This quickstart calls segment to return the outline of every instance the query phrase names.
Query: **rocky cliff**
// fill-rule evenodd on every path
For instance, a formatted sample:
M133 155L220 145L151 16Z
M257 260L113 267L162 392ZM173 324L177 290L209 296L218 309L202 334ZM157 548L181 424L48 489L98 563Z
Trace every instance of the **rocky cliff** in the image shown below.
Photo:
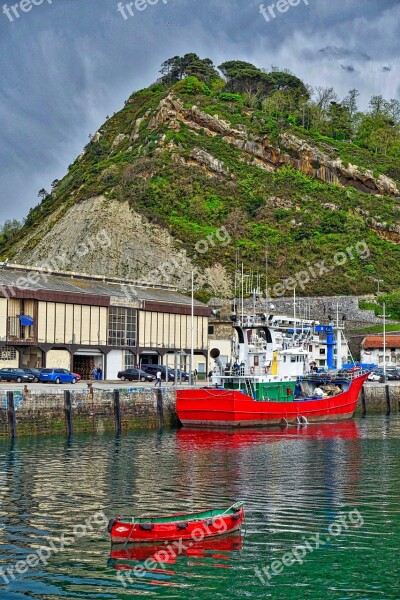
M36 265L53 261L62 269L170 283L187 290L192 269L196 269L196 287L208 295L230 296L233 274L238 260L254 272L264 270L266 244L269 249L270 278L272 282L291 275L318 260L331 260L333 255L360 241L369 245L369 259L356 257L324 277L310 281L307 292L321 293L369 293L375 274L400 284L396 266L400 258L399 183L387 175L343 161L334 145L301 138L299 128L282 127L277 135L265 134L265 115L251 108L208 96L181 94L173 87L156 85L131 96L122 110L101 126L82 153L70 167L66 176L41 203L30 212L25 226L18 237L2 241L1 255L21 264Z

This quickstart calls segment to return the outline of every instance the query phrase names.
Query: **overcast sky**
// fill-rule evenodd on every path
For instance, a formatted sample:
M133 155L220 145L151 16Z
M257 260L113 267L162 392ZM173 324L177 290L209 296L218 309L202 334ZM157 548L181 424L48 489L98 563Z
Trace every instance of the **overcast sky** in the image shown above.
M140 11L133 5L133 17L125 10L126 19L117 11L117 0L41 0L32 0L38 4L25 13L17 7L18 19L10 8L7 15L0 6L0 223L9 218L24 218L32 205L38 204L37 193L42 186L49 190L51 180L65 176L67 168L108 115L122 108L125 99L135 90L147 86L157 78L160 65L166 58L192 51L213 59L216 65L226 60L246 60L266 69L272 65L289 69L309 84L334 86L342 98L354 87L360 90L362 105L366 106L371 95L381 94L388 98L400 98L399 71L399 37L400 9L399 0L304 0L267 22L260 12L260 0L157 0L150 0L154 5ZM265 9L274 3L264 0Z

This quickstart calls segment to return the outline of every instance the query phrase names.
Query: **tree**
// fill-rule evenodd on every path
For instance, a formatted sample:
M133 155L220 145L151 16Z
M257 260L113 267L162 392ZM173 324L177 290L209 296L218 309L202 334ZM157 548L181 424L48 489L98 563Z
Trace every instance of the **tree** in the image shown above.
M397 124L400 122L400 102L396 99L392 99L388 102L386 102L385 110L390 118L394 120L392 121Z
M38 193L38 197L44 200L49 194L46 190L45 188L41 188Z
M299 78L292 74L284 71L274 71L267 74L267 78L271 85L273 90L280 91L285 91L292 90L296 92L298 96L303 96L308 98L309 100L310 94L309 90L306 86Z
M338 100L337 94L335 92L333 87L329 87L317 86L315 88L316 98L316 102L319 107L320 108L325 111L328 109L331 102L337 102Z
M53 191L58 185L59 185L60 181L59 179L55 179L51 184L51 187Z
M357 89L353 89L351 90L350 90L348 95L343 101L342 105L347 107L349 111L350 117L352 120L358 110L357 99L359 97L360 93Z
M219 77L211 59L206 58L202 60L196 53L188 53L182 57L176 56L165 61L162 65L160 72L162 76L160 82L170 85L190 76L197 77L200 81L205 82Z
M388 124L387 124L382 127L373 131L370 137L369 142L369 146L374 149L376 154L382 153L386 156L389 150L394 147L397 141L395 129Z
M345 105L343 103L331 102L327 112L327 116L329 121L329 130L328 132L330 136L336 139L349 139L352 135L352 122L349 108Z
M250 99L256 98L261 100L267 96L272 89L272 85L268 78L268 75L264 73L252 64L242 61L229 61L222 64L218 67L221 71L227 80L227 86L228 90L234 93L244 93L248 95Z
M0 228L0 235L1 235L7 238L13 237L17 233L22 229L23 225L23 223L16 219L11 219L13 220L6 220Z
M386 104L387 104L382 95L378 95L376 96L372 96L369 103L370 111L371 116L375 118L386 114Z

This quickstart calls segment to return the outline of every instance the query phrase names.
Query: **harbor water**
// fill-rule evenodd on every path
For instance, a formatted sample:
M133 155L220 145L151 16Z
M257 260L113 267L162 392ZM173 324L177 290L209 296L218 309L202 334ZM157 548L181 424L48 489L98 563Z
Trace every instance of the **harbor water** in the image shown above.
M343 423L274 430L229 432L178 430L78 436L68 439L61 437L24 438L0 441L0 600L120 600L128 598L212 599L239 598L370 600L400 599L400 570L398 554L400 539L400 417L373 416ZM237 534L215 540L198 540L172 548L140 548L130 545L111 548L106 527L108 519L118 515L167 514L215 506L227 507L239 499L245 503L246 521L242 536ZM161 559L156 567L138 569L149 555Z

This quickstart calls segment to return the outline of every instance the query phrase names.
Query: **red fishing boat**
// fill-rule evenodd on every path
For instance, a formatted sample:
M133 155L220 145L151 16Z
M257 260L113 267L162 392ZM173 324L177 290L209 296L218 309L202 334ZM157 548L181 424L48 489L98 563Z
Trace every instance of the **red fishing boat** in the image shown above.
M296 400L293 396L284 401L277 401L273 400L261 401L245 394L241 391L226 389L212 389L208 388L177 391L177 411L179 419L184 426L197 427L201 426L210 427L246 427L297 424L301 425L325 421L349 419L353 417L361 389L368 376L368 372L351 380L338 379L334 385L343 390L335 395L318 398L311 392L310 396Z
M212 377L213 387L183 389L177 390L177 415L184 426L197 427L246 427L313 423L349 419L354 415L361 389L369 373L356 369L345 372L338 371L310 373L310 369L307 336L312 334L311 328L294 327L291 334L278 332L266 315L252 315L239 319L234 315L234 328L237 334L237 342L230 364L222 363L218 349L211 350L211 356L216 361ZM333 356L334 341L329 339L329 354ZM333 326L322 327L333 338Z
M244 517L243 503L239 502L225 510L211 509L193 513L181 513L168 516L128 518L130 517L117 517L109 522L108 529L113 544L122 543L145 543L161 541L192 540L191 544L207 538L216 537L240 530Z

